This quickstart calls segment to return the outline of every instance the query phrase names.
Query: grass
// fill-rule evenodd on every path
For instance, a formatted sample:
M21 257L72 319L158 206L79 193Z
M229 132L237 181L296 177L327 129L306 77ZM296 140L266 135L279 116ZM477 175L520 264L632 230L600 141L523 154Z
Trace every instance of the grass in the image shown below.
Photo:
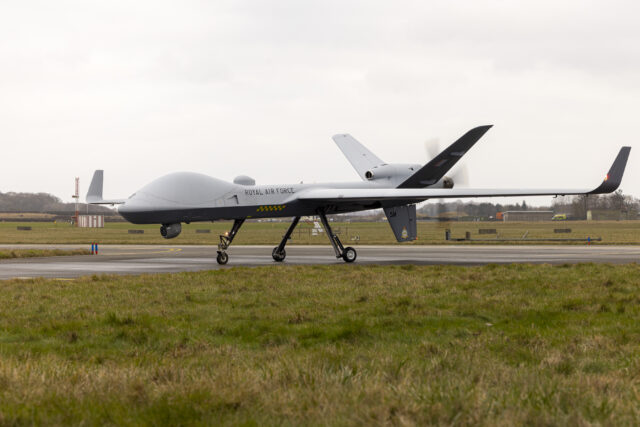
M64 256L81 255L87 255L91 253L89 250L81 249L68 250L56 249L51 250L29 249L15 249L13 250L0 250L0 259L26 258L39 257Z
M332 266L235 268L206 272L131 277L97 276L62 282L42 279L0 282L0 424L105 424L360 425L364 424L531 425L637 425L640 420L640 265L618 266L583 264L554 267L525 265L472 267L438 266Z
M5 222L0 224L0 243L10 244L19 243L44 243L61 244L65 243L138 244L217 244L219 234L229 230L231 226L230 222L183 224L183 232L176 239L166 240L160 236L158 225L137 225L126 223L107 223L105 228L101 229L76 228L64 223L42 222L23 223L32 227L30 231L17 230L19 223ZM507 223L501 222L458 222L444 223L418 222L418 240L410 244L453 244L444 240L445 230L451 229L453 237L462 238L468 230L474 239L483 238L494 239L496 235L479 235L479 228L496 228L500 238L519 239L526 233L528 238L572 238L603 237L603 244L640 244L640 221L571 221L564 222ZM335 222L333 227L343 241L349 245L366 244L397 244L389 225L382 222L345 223ZM243 225L233 244L274 245L279 241L288 227L289 223L259 223L251 222ZM325 245L329 242L323 232L314 237L311 232L312 224L303 223L293 232L291 244L318 244ZM572 228L572 234L554 234L554 228ZM144 230L144 234L127 234L130 229ZM195 230L210 230L210 233L200 234ZM472 241L463 244L474 244ZM479 242L485 244L492 242ZM501 244L506 242L495 242Z

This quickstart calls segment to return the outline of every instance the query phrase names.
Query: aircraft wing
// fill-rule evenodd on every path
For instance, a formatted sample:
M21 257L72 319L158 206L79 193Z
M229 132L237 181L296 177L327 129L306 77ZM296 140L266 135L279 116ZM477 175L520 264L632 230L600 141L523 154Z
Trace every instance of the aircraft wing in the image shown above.
M369 170L377 166L383 165L385 162L379 158L349 134L341 134L331 137L363 180L367 181L365 173Z
M619 153L604 181L596 189L570 189L566 188L548 189L473 189L469 188L461 189L415 189L411 188L381 189L312 189L298 195L299 200L321 201L333 204L361 204L366 205L377 202L390 202L397 201L403 203L417 202L433 198L465 198L488 197L531 196L546 196L596 194L602 194L614 192L620 186L630 151L631 147L623 147Z
M88 204L101 205L109 205L124 204L126 201L126 199L101 199L99 200L90 201L88 199L87 201Z

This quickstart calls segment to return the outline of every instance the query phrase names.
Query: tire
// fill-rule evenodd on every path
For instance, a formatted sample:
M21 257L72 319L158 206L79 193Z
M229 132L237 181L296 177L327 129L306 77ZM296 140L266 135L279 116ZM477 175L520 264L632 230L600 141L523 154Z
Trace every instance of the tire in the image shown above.
M225 252L218 252L217 259L218 264L223 265L227 264L229 258L227 253Z
M284 249L283 248L282 252L278 252L278 247L275 247L272 252L272 256L275 261L278 262L283 262L286 257L286 250Z
M355 261L357 257L357 253L355 249L351 247L346 247L343 252L342 256L343 260L347 263L351 263Z

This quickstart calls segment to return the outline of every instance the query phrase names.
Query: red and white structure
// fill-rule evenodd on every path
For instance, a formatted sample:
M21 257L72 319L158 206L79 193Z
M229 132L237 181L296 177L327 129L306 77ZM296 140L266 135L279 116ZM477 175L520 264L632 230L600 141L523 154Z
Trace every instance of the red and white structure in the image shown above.
M75 210L74 219L76 226L78 226L79 220L79 177L75 177L75 192L72 196L75 200Z
M78 227L85 228L104 228L104 215L78 215Z
M75 199L75 213L73 218L77 227L86 228L104 228L104 215L79 215L79 177L75 177L75 194L71 196Z

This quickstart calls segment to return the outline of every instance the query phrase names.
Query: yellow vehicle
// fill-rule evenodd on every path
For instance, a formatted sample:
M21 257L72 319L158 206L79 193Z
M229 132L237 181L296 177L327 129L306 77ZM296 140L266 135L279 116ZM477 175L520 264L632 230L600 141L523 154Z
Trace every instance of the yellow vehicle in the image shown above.
M567 220L567 214L557 214L552 217L552 221L562 221Z

